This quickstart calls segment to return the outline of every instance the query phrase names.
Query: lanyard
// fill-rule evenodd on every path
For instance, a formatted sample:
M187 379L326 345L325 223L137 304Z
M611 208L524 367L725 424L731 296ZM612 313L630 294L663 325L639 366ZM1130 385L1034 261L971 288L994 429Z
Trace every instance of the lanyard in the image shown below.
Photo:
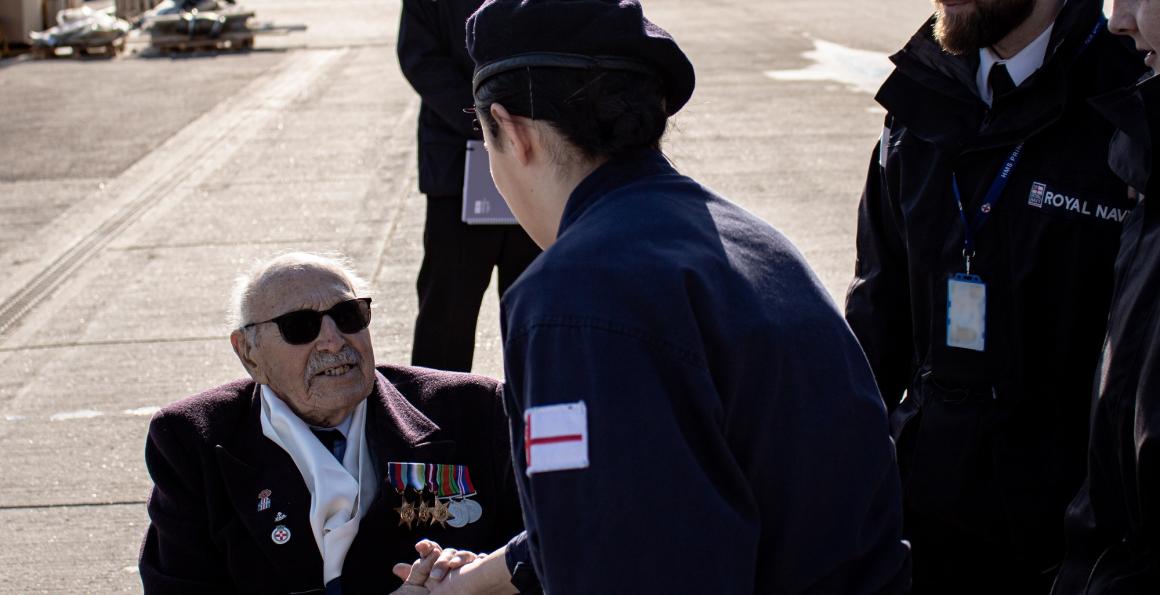
M970 274L971 261L975 254L975 236L979 233L1003 192L1017 163L1022 155L1024 145L1022 143L1016 147L1005 161L998 174L991 184L972 221L968 219L957 180L957 174L952 173L952 188L964 230L964 240L963 255L965 260L966 274Z
M1011 175L1023 152L1024 144L1020 143L1011 153L990 186L972 222L968 219L957 180L957 175L952 172L952 188L964 230L964 239L963 256L965 260L966 274L970 274L971 261L975 254L975 237L981 230L991 212L994 208L1009 180ZM1107 27L1107 18L1102 16L1077 51L1077 56L1085 51L1095 39L1097 35Z

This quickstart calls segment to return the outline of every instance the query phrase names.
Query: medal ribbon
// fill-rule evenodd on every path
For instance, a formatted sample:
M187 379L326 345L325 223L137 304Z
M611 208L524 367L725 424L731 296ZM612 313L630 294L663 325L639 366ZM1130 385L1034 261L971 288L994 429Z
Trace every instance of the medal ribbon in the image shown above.
M388 465L388 481L397 492L401 493L405 491L406 487L404 468L405 463L390 462Z
M434 465L422 463L388 462L388 481L396 491L403 492L409 487L421 493L428 485L433 484L430 480Z
M471 479L469 470L467 466L456 466L455 483L459 491L458 494L466 497L476 494L475 489Z
M423 463L408 463L408 486L413 488L418 492L423 492L427 485L427 465Z
M388 481L396 491L401 492L409 488L421 493L430 486L431 491L439 497L466 496L475 495L475 490L468 468L462 465L391 462L388 465Z
M449 497L457 494L457 490L453 480L455 473L456 465L437 465L437 475L438 479L437 483L436 494L440 497Z

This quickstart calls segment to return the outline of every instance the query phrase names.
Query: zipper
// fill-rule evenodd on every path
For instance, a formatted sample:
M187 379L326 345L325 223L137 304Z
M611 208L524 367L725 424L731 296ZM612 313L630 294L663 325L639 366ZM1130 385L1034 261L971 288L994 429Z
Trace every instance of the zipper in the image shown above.
M1096 560L1091 569L1083 590L1082 595L1086 595L1090 592L1090 588L1095 576L1097 569L1104 558L1111 550L1116 545L1112 545L1105 549Z

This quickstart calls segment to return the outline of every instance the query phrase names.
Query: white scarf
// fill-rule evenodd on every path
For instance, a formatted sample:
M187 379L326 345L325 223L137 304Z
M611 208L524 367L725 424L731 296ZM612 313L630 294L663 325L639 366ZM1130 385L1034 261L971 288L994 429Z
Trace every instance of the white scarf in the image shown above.
M360 521L376 495L377 480L365 437L366 401L361 402L354 411L347 441L348 445L342 463L317 439L308 426L267 385L261 385L261 421L263 434L278 445L290 455L300 472L311 495L310 521L316 543L323 560L323 578L324 584L340 576L346 554L357 533Z

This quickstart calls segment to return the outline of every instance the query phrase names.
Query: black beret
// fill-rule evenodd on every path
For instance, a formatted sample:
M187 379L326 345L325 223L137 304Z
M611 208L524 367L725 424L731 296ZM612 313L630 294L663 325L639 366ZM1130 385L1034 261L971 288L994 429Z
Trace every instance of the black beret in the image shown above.
M657 73L663 82L668 115L675 114L691 97L695 84L693 65L667 32L645 18L638 0L487 0L466 22L467 48L476 66L473 87L475 91L487 78L513 69L531 67L604 68Z

